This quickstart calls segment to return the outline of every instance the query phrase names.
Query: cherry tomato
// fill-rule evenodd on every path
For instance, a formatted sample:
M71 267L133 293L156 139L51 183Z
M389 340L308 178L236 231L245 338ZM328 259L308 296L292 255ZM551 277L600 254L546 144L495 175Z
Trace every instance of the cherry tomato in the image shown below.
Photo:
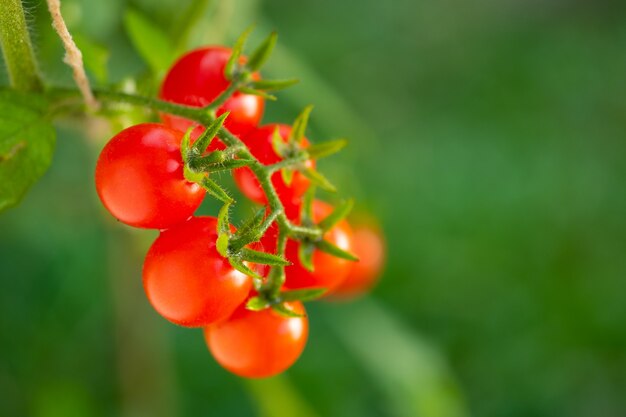
M296 317L285 317L268 308L257 312L248 310L242 305L226 320L205 328L204 334L207 346L218 363L226 369L237 375L252 378L260 378L272 376L281 373L291 366L298 358L304 349L308 334L308 320L306 316ZM285 303L287 308L299 314L305 314L304 308L300 302Z
M229 86L230 82L224 77L224 70L231 53L229 48L212 46L194 50L182 56L170 69L161 86L160 97L164 100L187 105L199 107L206 106L216 98ZM231 112L225 123L225 127L229 129L233 134L240 135L257 126L262 116L265 101L259 96L244 94L236 92L217 110L218 116L227 110ZM187 119L162 113L162 119L165 124L184 132L195 123ZM197 137L203 131L203 127L199 126L193 131L192 138ZM256 74L252 78L259 78Z
M216 247L217 231L217 220L212 217L195 217L174 228L163 231L153 244L147 254L143 270L143 282L145 291L150 302L157 312L170 321L181 326L194 327L204 326L226 318L246 299L252 286L251 278L232 268L227 260L218 253Z
M284 285L284 289L325 288L330 292L344 281L352 266L353 262L348 260L342 259L316 249L313 254L312 260L314 269L311 273L301 265L298 255L300 242L289 239L287 243L285 256L293 264L285 267L286 280ZM353 244L352 232L348 223L344 219L323 235L324 239L346 251L352 252ZM313 221L318 222L331 213L333 209L330 205L316 200L313 204ZM264 249L275 254L277 239L277 230L274 224L268 231L262 240Z
M183 134L179 131L159 124L147 123L133 126L123 130L111 139L103 149L97 162L95 178L97 192L102 202L111 214L124 223L136 227L161 229L170 227L189 218L201 203L206 192L198 185L184 179L180 145Z
M385 262L385 244L380 229L372 225L364 225L353 228L353 253L359 258L358 262L353 263L352 267L346 278L333 292L333 296L340 298L346 298L355 297L363 294L373 287L380 276Z
M251 131L246 135L242 137L243 142L247 145L255 157L262 163L267 165L279 162L282 158L274 150L272 146L272 139L274 132L277 127L282 138L286 141L291 131L291 127L286 125L269 124ZM308 188L310 181L299 172L294 172L291 184L286 184L280 171L276 171L272 177L272 182L287 212L292 211ZM251 170L246 167L234 170L234 178L239 188L246 197L260 204L267 204L267 199L258 181ZM314 161L305 161L306 165L312 169L315 165ZM305 137L302 145L306 147L310 144Z

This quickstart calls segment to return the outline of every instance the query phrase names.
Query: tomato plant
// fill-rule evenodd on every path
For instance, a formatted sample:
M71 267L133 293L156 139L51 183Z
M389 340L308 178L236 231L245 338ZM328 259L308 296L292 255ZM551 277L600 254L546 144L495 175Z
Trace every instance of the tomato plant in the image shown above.
M183 135L182 132L155 123L144 123L124 129L110 140L101 152L97 162L95 177L97 192L103 204L114 217L126 224L137 227L161 229L168 228L189 218L201 203L206 192L198 184L187 181L184 177L180 146Z
M183 54L168 70L162 65L171 57L150 59L155 74L166 73L157 98L144 95L118 84L92 90L81 59L82 55L66 27L57 1L49 1L51 16L67 53L66 61L72 68L77 89L45 86L37 71L26 28L12 23L16 19L23 23L23 9L0 9L0 28L21 31L18 42L0 35L12 89L0 92L0 107L8 126L0 125L0 134L9 137L8 145L2 144L0 161L11 160L10 168L14 169L13 154L20 154L27 176L11 192L11 199L0 198L0 208L15 203L50 161L54 140L53 117L98 115L113 120L112 126L126 124L128 120L160 116L162 123L137 123L116 133L102 149L95 170L96 190L105 208L118 220L133 227L159 229L159 235L148 250L143 267L143 284L146 296L156 312L171 322L184 327L204 327L207 345L218 363L235 374L247 377L267 377L288 369L302 353L308 336L308 322L302 302L311 301L336 288L345 279L354 261L352 235L346 219L353 202L345 199L333 206L314 199L318 188L335 193L335 186L317 170L317 160L334 154L346 145L346 140L312 143L305 135L312 107L306 106L291 125L273 123L258 127L266 100L276 99L269 93L294 85L294 79L276 80L261 79L259 73L275 46L277 35L273 32L245 58L243 52L249 31L244 32L232 48L210 45ZM233 171L244 196L264 206L234 227L230 220L231 209L237 202L221 182L220 173ZM222 204L215 217L195 215L206 193ZM129 106L140 107L153 113L131 113Z
M273 376L284 371L296 361L304 349L308 335L308 320L303 306L298 301L284 304L288 310L300 316L294 317L289 317L269 309L265 309L261 311L251 311L242 306L226 320L205 328L205 339L209 349L219 364L231 372L244 377L257 378Z

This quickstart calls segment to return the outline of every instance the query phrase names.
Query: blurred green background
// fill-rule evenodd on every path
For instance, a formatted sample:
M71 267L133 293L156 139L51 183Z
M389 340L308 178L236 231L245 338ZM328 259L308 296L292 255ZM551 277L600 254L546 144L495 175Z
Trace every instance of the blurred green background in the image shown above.
M308 102L316 105L309 136L313 141L346 136L352 140L349 150L323 164L322 170L384 225L388 246L388 265L381 283L368 298L348 304L310 303L311 336L303 357L284 377L247 382L220 369L206 350L200 331L171 326L151 310L141 288L141 260L155 234L116 224L100 206L92 183L96 154L116 128L146 117L139 112L109 126L101 120L69 120L58 123L59 139L52 167L18 207L0 215L0 415L9 417L182 416L535 416L606 417L626 416L626 3L615 0L506 1L344 0L293 1L209 0L188 40L190 45L231 42L249 23L258 23L252 44L274 28L280 33L279 47L265 74L277 77L298 77L303 81L268 105L265 121L290 121ZM190 2L178 0L63 0L63 9L70 27L83 44L93 80L117 82L137 75L140 90L153 92L156 79L123 27L129 8L164 31L174 31ZM62 47L52 31L44 2L28 1L28 18L46 79L56 85L71 85L70 70L62 64ZM216 210L209 200L201 210L208 213ZM154 42L154 51L166 47Z

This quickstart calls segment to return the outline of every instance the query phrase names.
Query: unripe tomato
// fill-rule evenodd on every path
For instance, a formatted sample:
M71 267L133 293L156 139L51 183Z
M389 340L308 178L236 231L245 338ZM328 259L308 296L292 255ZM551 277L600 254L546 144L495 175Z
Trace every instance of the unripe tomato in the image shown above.
M314 271L309 271L301 265L298 254L300 242L288 239L286 249L285 256L292 264L285 268L286 279L284 289L324 288L330 292L336 288L346 277L352 266L353 262L332 255L318 250L314 250L312 260ZM336 225L324 235L324 239L346 251L352 252L353 244L352 231L347 221L343 220ZM319 222L332 212L333 208L329 204L316 200L313 204L313 222ZM274 224L268 231L262 240L265 250L275 253L277 241L277 230Z
M272 139L276 127L285 142L291 132L291 127L287 125L271 124L254 129L242 137L243 142L247 145L254 156L262 163L267 165L279 162L282 158L273 150ZM294 172L290 185L286 184L280 171L276 171L272 176L272 182L287 212L293 207L298 205L300 199L310 185L310 181L299 172ZM267 204L267 199L257 179L249 168L245 167L234 171L234 179L239 188L246 197L260 204ZM314 168L315 162L310 160L305 162L308 167ZM310 146L308 141L305 137L302 142L304 147Z
M353 228L353 252L360 260L354 263L345 280L334 290L332 295L338 298L346 298L355 297L364 294L373 287L380 276L385 262L385 243L380 229L372 225L364 225Z
M204 334L207 346L218 363L227 370L237 375L250 378L260 378L272 376L281 373L291 366L298 358L304 349L308 335L308 320L306 316L296 317L285 317L268 308L257 312L248 310L242 305L226 320L205 328ZM304 308L300 302L285 303L287 308L299 314L305 314Z
M195 217L174 228L163 231L148 251L143 268L143 282L145 291L150 302L157 312L170 321L181 326L194 327L205 326L228 317L247 297L251 289L251 278L232 268L229 262L219 254L216 248L217 232L217 220L212 217Z
M103 149L97 162L95 178L97 192L103 204L113 216L122 222L135 227L162 229L170 227L189 218L202 202L205 192L199 185L187 181L184 177L180 146L183 134L179 131L159 124L146 123L133 126L123 130L111 139Z
M192 106L201 107L208 105L231 84L224 75L224 70L231 53L230 48L212 46L194 50L184 55L171 67L162 84L159 97L164 100ZM264 105L264 99L258 96L236 92L218 109L217 114L219 115L226 111L231 111L224 125L234 134L240 135L257 126L262 116ZM187 119L162 113L162 119L164 123L174 128L184 131L196 124ZM191 137L196 138L205 129L199 126L194 131ZM254 78L259 78L255 73Z

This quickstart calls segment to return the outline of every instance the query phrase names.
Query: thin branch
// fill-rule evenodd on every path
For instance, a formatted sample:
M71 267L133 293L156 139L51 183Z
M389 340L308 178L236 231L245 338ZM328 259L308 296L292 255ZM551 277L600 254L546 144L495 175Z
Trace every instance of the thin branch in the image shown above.
M47 0L48 7L52 18L52 25L61 39L66 53L63 61L72 68L74 80L80 91L88 108L95 110L99 109L99 104L91 90L90 84L84 69L82 54L73 39L62 16L60 0Z

